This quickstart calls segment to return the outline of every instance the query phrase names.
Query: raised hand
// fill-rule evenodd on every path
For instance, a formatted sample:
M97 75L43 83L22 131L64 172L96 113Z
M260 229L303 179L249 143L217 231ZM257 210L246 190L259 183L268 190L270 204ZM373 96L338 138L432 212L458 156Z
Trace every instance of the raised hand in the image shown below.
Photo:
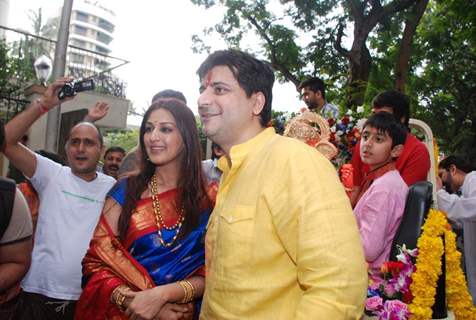
M70 77L63 77L57 79L51 84L47 88L39 100L41 104L46 110L50 110L60 103L58 96L58 93L61 89L66 83L71 81L73 79ZM73 97L68 97L60 101L62 102L67 101L73 99Z
M88 110L88 113L84 120L86 121L95 122L100 120L106 116L108 112L110 105L105 102L97 102L95 105Z

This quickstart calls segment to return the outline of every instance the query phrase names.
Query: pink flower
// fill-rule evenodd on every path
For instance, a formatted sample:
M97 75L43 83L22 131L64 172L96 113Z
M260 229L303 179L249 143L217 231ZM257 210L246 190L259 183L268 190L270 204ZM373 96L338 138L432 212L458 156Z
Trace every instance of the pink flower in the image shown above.
M383 306L383 309L379 314L378 320L405 320L409 318L410 313L406 304L399 300L386 300Z
M369 311L375 312L381 310L383 306L383 299L379 296L372 296L374 297L367 298L366 303L365 309Z
M393 297L397 292L398 291L395 287L395 283L393 283L389 281L389 282L384 285L384 289L385 295L389 297Z

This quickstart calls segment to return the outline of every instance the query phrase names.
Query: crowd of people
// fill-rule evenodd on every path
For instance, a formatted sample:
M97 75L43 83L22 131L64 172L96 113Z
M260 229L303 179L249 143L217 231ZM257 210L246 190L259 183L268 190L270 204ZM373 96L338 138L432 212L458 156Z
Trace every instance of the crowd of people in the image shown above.
M347 195L333 165L315 149L295 139L278 135L270 126L274 72L268 64L238 50L224 50L211 53L198 68L199 88L198 110L204 133L213 143L213 159L203 161L195 117L182 93L174 90L164 90L155 95L141 122L138 145L129 152L115 145L105 150L102 134L93 123L108 114L109 105L98 102L85 119L72 127L64 147L67 159L64 164L27 148L22 140L32 124L59 104L58 92L71 78L61 78L49 85L43 95L0 129L2 152L26 179L18 188L8 180L0 179L2 216L0 220L0 319L205 319L360 319L364 309L369 275L389 259L392 243L403 215L409 187L416 182L426 180L430 166L430 157L425 145L409 132L410 109L407 96L395 91L386 91L373 98L372 114L363 125L362 136L353 153L354 189ZM463 230L465 265L471 294L476 302L476 258L473 251L476 239L476 176L470 165L458 156L450 156L439 164L438 205L446 211L455 228ZM300 85L304 101L312 112L337 117L338 108L326 100L324 81L311 77ZM103 167L97 166L103 154Z

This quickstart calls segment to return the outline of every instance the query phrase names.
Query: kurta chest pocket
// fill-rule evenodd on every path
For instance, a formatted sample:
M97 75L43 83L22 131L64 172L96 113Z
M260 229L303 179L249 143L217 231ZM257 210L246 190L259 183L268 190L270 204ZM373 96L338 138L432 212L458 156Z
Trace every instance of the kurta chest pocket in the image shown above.
M243 268L249 264L255 236L254 234L255 228L255 207L234 207L225 209L219 213L218 222L218 229L217 246L218 252L223 268L230 272L243 272ZM241 270L234 269L239 267Z

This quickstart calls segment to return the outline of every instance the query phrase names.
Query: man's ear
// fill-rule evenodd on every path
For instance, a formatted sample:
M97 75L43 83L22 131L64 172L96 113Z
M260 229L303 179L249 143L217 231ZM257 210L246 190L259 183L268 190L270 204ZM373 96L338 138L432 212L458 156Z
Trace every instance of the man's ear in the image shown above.
M392 158L398 158L401 154L403 151L404 146L401 144L394 146L391 151L391 154Z
M457 167L453 164L451 164L449 168L449 170L448 170L451 175L455 175L457 171Z
M253 94L254 95L253 110L252 108L253 115L258 116L262 111L264 107L266 98L262 92L258 92Z

